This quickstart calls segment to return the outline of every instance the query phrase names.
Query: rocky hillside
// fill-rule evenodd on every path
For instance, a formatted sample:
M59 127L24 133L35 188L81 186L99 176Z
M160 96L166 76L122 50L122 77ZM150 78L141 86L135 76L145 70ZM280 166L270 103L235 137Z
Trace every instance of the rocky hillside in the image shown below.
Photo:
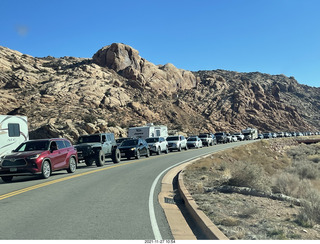
M258 73L241 73L221 70L192 72L179 69L172 64L156 65L139 56L138 51L124 44L114 43L97 51L92 58L54 57L37 58L0 46L0 114L19 114L28 116L32 138L55 137L62 136L74 140L81 134L102 131L113 131L118 136L125 136L129 126L143 125L149 122L168 125L169 129L183 131L190 134L194 134L200 131L236 131L248 126L256 127L263 131L294 130L320 130L320 89L301 85L294 78L281 75L274 76Z

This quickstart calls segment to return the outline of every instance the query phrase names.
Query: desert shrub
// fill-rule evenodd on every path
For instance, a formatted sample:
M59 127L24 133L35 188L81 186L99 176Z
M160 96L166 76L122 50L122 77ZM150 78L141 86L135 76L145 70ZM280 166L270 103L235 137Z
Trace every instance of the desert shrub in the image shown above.
M228 216L222 219L221 220L219 224L226 226L238 226L240 224L240 220L230 216Z
M315 179L319 177L319 170L317 165L310 161L306 160L300 160L294 162L288 171L293 174L297 174L300 178L301 179Z
M312 221L319 224L320 222L320 194L318 191L314 190L310 189L312 190L309 190L306 197L304 198L306 199L302 204L302 209L301 211L307 215L311 220Z
M292 148L287 151L287 155L294 159L295 160L302 160L311 155L316 155L318 150L316 146L312 145L299 144L301 145Z
M315 154L317 155L311 155L306 158L314 163L320 163L320 154Z
M97 120L98 119L94 116L90 115L85 115L84 118L83 118L86 123L95 123Z
M299 176L295 174L293 174L286 172L282 172L282 173L275 175L272 179L272 191L275 193L279 193L296 198L303 199L307 196L306 195L311 188L311 184L309 180L303 179L301 180Z
M228 182L226 182L230 185L242 187L249 187L254 189L268 192L270 191L268 178L263 168L260 165L240 161L233 164L231 169L231 176Z
M243 209L239 215L239 217L244 218L249 218L253 216L254 215L259 213L259 211L258 207L254 206L256 207L248 207Z
M283 240L287 239L286 234L285 236L285 231L281 229L272 229L274 230L267 231L267 236L273 239L279 240Z
M312 227L316 224L320 224L320 194L318 191L311 189L310 188L306 195L304 201L302 201L302 206L295 222L299 225L305 227Z
M116 127L117 125L115 121L108 121L108 122L107 126L110 127Z

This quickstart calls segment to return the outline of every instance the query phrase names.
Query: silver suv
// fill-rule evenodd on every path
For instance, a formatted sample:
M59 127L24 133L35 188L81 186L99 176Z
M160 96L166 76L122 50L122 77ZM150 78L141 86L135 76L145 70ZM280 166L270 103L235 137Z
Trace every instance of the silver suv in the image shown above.
M160 156L161 152L165 152L167 154L169 150L168 146L168 142L162 137L149 137L151 138L147 138L146 141L148 143L150 150L150 154L155 153Z
M166 139L167 143L168 141L169 150L171 151L176 150L181 151L183 149L188 150L187 142L186 138L182 135L178 135L174 136L168 136Z

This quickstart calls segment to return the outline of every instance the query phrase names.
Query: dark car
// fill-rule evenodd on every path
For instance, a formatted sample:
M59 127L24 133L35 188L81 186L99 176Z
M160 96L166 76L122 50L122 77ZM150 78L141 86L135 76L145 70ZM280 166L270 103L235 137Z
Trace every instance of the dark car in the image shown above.
M272 138L273 137L272 133L263 133L263 138L265 139Z
M130 139L134 139L132 138L128 137L130 138L127 137L125 138L120 138L116 139L117 146L118 146L124 141Z
M132 158L130 157L134 157L137 159L141 158L140 157L140 156L144 156L148 157L150 156L150 152L149 147L147 143L144 139L140 138L136 138L138 139L129 139L122 142L118 148L119 148L122 157L126 157L128 159Z
M13 150L12 153L7 155L0 160L0 176L4 182L11 182L13 176L40 175L43 178L49 178L53 171L66 170L70 173L72 173L76 171L78 161L77 152L69 140L61 138L54 139L49 139L33 140L27 141L19 145L17 149Z
M215 134L215 138L216 136L217 143L227 143L227 136L225 132L218 132L216 133Z

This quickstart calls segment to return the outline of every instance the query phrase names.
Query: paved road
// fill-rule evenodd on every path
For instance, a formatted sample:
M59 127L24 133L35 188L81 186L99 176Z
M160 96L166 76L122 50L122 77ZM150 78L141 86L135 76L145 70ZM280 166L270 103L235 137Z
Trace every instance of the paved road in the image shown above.
M0 181L0 216L1 222L0 239L18 239L22 240L41 239L72 239L129 240L173 239L164 214L157 200L160 189L160 181L167 170L173 166L191 158L243 144L248 142L238 142L233 144L218 145L207 148L197 149L191 149L187 151L169 153L138 160L125 160L118 164L113 164L108 160L103 168L91 167L85 167L81 163L75 174L68 174L64 171L56 172L48 180L43 180L32 177L14 178L12 183L7 184Z

